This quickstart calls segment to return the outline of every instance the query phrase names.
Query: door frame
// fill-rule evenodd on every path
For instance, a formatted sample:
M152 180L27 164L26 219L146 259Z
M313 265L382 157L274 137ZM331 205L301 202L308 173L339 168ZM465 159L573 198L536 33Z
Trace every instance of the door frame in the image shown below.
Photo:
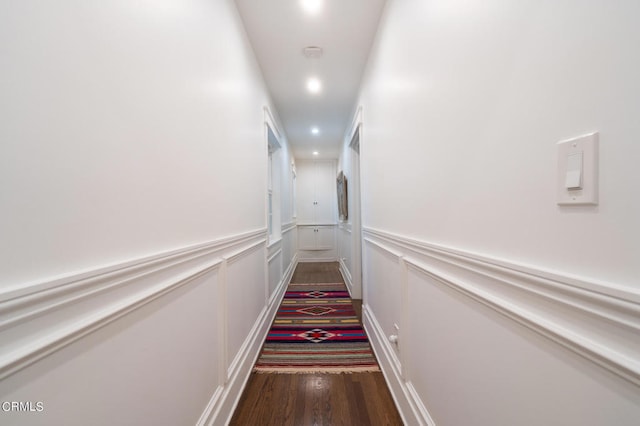
M351 170L351 184L349 189L352 195L352 206L349 206L349 215L351 218L351 250L353 271L351 271L352 289L352 297L355 299L364 299L362 256L363 252L362 225L362 214L361 210L362 202L362 184L360 162L362 154L363 122L362 115L362 106L359 106L356 112L349 131L347 135L347 147L350 153L351 162L350 166ZM353 142L357 136L357 145Z

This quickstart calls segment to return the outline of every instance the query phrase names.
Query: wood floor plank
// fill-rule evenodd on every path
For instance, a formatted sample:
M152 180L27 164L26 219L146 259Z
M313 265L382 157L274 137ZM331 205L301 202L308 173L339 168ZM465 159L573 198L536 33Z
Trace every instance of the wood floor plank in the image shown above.
M295 381L297 388L295 393L296 399L295 415L293 419L294 426L298 420L304 418L304 415L306 407L306 395L304 383L304 375L295 375ZM294 395L293 391L291 395Z
M322 425L327 425L330 423L332 413L330 409L329 398L329 390L328 379L320 375L311 375L306 382L306 393L311 395L311 398L306 398L306 407L304 419L301 419L303 424Z
M291 280L291 283L335 283L344 282L338 266L338 262L310 262L308 263L299 263L295 271Z
M229 425L246 426L281 426L285 425L298 426L342 425L347 426L393 426L403 424L381 372L367 373L337 374L284 374L252 373L231 421ZM300 263L296 269L292 283L320 283L343 282L336 262L330 263Z

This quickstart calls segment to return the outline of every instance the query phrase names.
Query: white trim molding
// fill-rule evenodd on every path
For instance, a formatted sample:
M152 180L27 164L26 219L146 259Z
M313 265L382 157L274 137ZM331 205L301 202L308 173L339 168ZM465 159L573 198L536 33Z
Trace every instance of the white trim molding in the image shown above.
M134 292L116 301L112 301L101 309L88 311L74 317L73 320L51 321L52 314L45 317L48 326L44 325L45 321L39 321L40 326L36 331L27 320L38 316L39 312L50 311L50 309L39 309L35 306L28 312L17 318L9 318L3 321L3 331L13 334L20 334L22 342L7 345L0 358L0 380L22 369L131 312L138 309L160 297L181 287L217 268L221 263L221 259L215 259L200 267L190 269L158 284L146 286L143 290ZM71 296L51 305L59 309L65 309L75 302L88 298L87 294L80 294ZM7 317L8 310L4 310L3 316ZM63 317L57 311L55 317ZM159 268L149 274L163 270ZM13 327L5 326L11 322ZM24 340L25 335L31 336Z
M294 229L296 229L296 223L290 222L292 223L283 224L282 227L282 233L283 235L288 232Z
M6 308L13 309L17 304L33 304L38 299L47 299L59 293L73 292L80 288L90 287L105 280L113 281L122 276L129 277L139 271L148 269L157 265L165 265L172 262L183 262L193 257L206 256L213 251L221 251L265 237L267 229L258 229L252 231L224 237L219 239L135 259L129 260L106 266L97 267L40 281L11 286L0 290L0 316Z
M14 287L0 293L0 369L0 380L6 379L22 370L123 317L138 311L146 305L192 283L201 283L205 280L215 285L211 302L211 328L218 336L220 345L216 348L218 378L208 403L201 414L198 424L225 424L231 417L277 309L297 262L297 255L290 259L273 295L256 305L247 322L246 335L238 336L241 340L240 349L229 354L230 313L225 304L228 295L242 288L252 288L263 273L251 272L238 282L229 282L229 267L241 272L253 264L251 271L259 271L255 264L267 261L267 229L259 229L187 247L64 276ZM283 252L277 248L274 257Z
M248 250L264 245L266 230L259 230L189 247L126 262L47 281L24 286L3 292L0 296L0 338L6 343L0 350L0 380L18 371L153 300L190 282L194 279L220 266L222 261L221 252L249 243Z
M252 330L243 344L243 350L241 350L229 369L229 384L222 389L215 392L202 415L196 424L202 426L224 425L229 423L242 395L243 390L250 376L251 368L255 363L260 353L260 350L275 316L297 264L297 257L295 255L278 285L276 290L261 313Z
M359 105L356 110L351 123L345 135L345 140L348 145L353 138L353 137L359 126L361 126L363 122L362 107L363 106Z
M276 257L282 254L282 250L283 249L279 248L272 254L271 254L267 260L268 263L274 262L272 261L275 260Z
M281 131L269 107L264 105L263 109L264 115L264 123L270 127L279 143L284 143L283 133Z
M350 295L353 299L353 285L351 273L345 263L345 258L340 257L338 260L339 264L339 271L341 274L344 280Z
M426 275L518 322L623 378L640 386L640 315L640 291L613 284L597 282L506 261L424 242L374 229L364 229L365 241L382 250L387 250L394 256L400 256L409 268Z
M405 381L402 374L402 367L382 329L379 323L367 305L363 305L362 311L364 327L369 338L376 357L380 364L382 372L389 387L395 403L402 418L404 424L410 425L414 424L430 426L436 426L410 382Z

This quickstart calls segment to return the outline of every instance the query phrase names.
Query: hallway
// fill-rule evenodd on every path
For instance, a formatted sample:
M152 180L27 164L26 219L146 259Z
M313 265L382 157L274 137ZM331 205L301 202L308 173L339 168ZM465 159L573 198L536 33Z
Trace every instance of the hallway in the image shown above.
M292 374L258 373L253 372L250 377L230 424L239 426L250 425L276 426L321 425L403 425L381 372L337 374ZM291 283L330 283L343 282L337 263L299 263L293 275ZM353 301L356 306L362 301Z
M640 413L640 191L637 161L640 157L640 2L636 0L107 0L0 0L0 424L12 426L88 425L225 426L231 420L249 381L245 405L270 396L269 407L283 405L289 419L345 418L372 423L383 417L412 426L637 426ZM290 280L306 280L343 279L351 298L362 300L360 318L383 374L321 377L250 375ZM296 272L297 265L337 263L338 271ZM277 415L258 404L243 415ZM309 386L320 394L299 405Z

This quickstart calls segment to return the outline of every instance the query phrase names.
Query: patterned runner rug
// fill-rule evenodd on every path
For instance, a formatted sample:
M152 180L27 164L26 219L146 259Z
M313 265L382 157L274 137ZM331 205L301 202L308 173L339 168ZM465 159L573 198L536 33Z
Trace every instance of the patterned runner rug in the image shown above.
M364 331L357 317L347 290L343 283L336 284L290 284L268 335L261 354L254 368L255 372L284 373L343 373L380 371Z

